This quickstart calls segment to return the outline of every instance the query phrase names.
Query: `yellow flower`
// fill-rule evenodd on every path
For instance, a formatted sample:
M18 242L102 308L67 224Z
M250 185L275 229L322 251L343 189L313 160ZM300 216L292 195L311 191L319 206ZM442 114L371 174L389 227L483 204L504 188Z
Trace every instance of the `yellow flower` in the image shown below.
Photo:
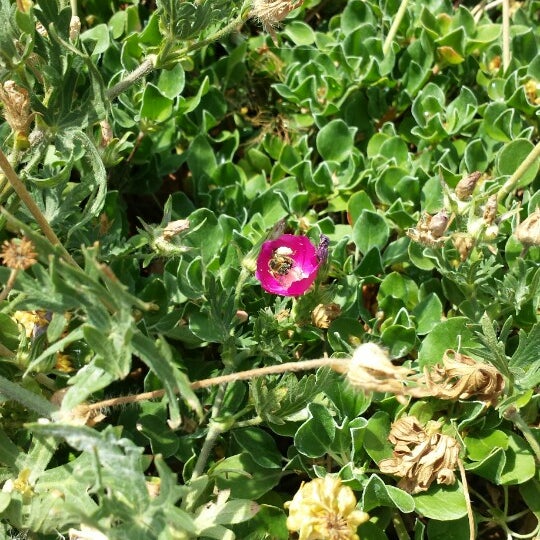
M303 484L292 500L284 504L289 511L287 526L288 530L298 532L299 540L360 540L356 533L357 527L369 519L368 514L356 509L356 499L351 488L342 485L340 479L330 475L323 478L318 478Z
M48 326L49 320L46 316L46 312L41 310L37 311L15 311L12 316L12 319L23 327L27 338L34 337L36 331L37 331Z

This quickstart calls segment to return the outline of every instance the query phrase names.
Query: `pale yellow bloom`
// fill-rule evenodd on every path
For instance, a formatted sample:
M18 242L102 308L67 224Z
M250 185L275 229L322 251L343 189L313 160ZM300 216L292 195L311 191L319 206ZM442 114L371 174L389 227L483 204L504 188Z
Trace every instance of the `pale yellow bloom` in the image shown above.
M24 327L27 338L33 337L36 328L44 328L49 324L49 320L45 317L46 311L15 311L11 317L19 324Z
M323 478L318 478L303 484L292 500L284 504L289 511L289 516L287 520L287 528L293 532L298 532L298 540L360 540L356 532L358 526L369 519L368 514L356 509L356 499L352 489L341 484L341 480L337 477L328 475Z

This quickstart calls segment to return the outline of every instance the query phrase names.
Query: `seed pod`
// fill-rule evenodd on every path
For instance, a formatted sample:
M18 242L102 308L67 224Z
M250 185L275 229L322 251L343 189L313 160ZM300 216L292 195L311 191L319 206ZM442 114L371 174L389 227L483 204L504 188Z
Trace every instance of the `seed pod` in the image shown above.
M448 226L449 219L447 211L443 209L433 216L431 218L429 222L428 228L434 238L439 238L443 236Z
M482 174L481 172L477 171L466 176L460 180L456 186L455 191L456 195L459 200L465 200L469 198L472 194L476 185Z
M529 246L536 246L540 245L540 209L537 209L516 228L514 235L522 244Z

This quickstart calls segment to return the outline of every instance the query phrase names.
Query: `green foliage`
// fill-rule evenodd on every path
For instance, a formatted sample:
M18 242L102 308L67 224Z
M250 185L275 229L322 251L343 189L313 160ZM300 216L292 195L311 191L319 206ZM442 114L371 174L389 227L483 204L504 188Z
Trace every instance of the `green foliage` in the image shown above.
M338 475L372 518L357 531L362 538L463 538L468 536L467 498L471 498L477 537L534 537L538 508L540 341L540 248L538 239L540 79L538 1L516 3L511 14L508 44L500 6L434 0L409 2L399 21L400 1L307 1L282 20L274 42L251 12L252 3L235 0L106 3L88 0L77 3L82 30L73 25L71 3L61 0L26 3L0 0L1 149L57 239L46 232L3 168L0 178L0 241L26 236L35 248L27 268L12 271L4 247L0 317L0 531L5 537L53 538L89 528L110 538L288 539L285 504L302 483L329 473ZM213 388L200 381L260 367L277 370L286 363L322 357L349 358L361 343L381 343L391 360L417 375L434 370L449 349L496 369L504 381L503 393L490 404L462 393L451 401L430 397L405 398L386 391L365 394L331 369L255 376ZM380 460L392 458L391 425L404 416L416 416L423 425L437 420L443 433L456 439L466 476L413 495L396 485L400 479L379 470ZM276 298L264 292L253 275L261 242L282 232L330 239L330 254L313 288L299 298ZM28 104L9 105L10 80ZM460 192L464 178L478 176L467 193ZM316 310L336 305L327 320ZM519 232L525 222L533 239Z

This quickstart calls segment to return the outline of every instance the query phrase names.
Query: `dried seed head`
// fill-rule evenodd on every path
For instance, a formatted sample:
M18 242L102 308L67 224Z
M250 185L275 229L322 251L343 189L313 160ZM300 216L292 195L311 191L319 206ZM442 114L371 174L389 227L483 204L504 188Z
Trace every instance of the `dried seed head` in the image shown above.
M313 310L311 314L311 319L313 324L317 327L323 329L327 329L332 321L339 317L341 312L341 308L338 304L334 303L330 303L328 304L318 304Z
M350 384L354 387L365 392L390 392L400 395L406 394L405 387L405 382L409 382L409 376L412 372L408 369L394 365L390 360L386 352L380 347L374 343L366 343L361 345L356 349L348 366L346 376Z
M516 228L514 235L518 241L527 246L536 246L540 245L540 209L538 209L530 215L521 223Z
M471 196L478 181L482 175L482 172L476 171L466 176L460 180L456 186L455 191L456 195L459 200L466 200Z
M356 532L359 525L367 521L370 517L366 513L356 509L357 502L352 489L342 484L340 478L328 475L323 478L318 478L303 484L292 500L285 503L285 507L290 511L287 520L287 527L289 531L298 532L300 539L307 540L327 539L336 540L360 540Z
M502 374L492 365L485 363L477 362L470 357L453 350L448 350L443 354L442 365L438 364L430 371L425 369L424 374L427 385L432 395L441 399L453 400L474 398L494 406L504 389L504 380Z
M488 199L484 207L483 218L484 222L489 225L493 223L497 214L497 195L491 195Z
M20 134L27 135L28 133L32 118L29 95L28 91L24 88L19 86L12 80L8 80L2 85L0 85L0 99L4 104L4 116L7 122L15 134Z
M37 263L36 262L37 253L35 252L33 243L29 240L25 238L19 239L13 239L4 241L0 255L0 257L5 265L11 269L24 270Z
M421 425L415 417L404 417L393 423L388 437L394 446L393 458L383 460L378 464L381 472L394 475L401 478L397 486L410 493L419 493L427 490L434 480L439 484L453 484L455 480L454 470L457 466L459 457L460 445L454 438L441 434L438 430L440 424L434 423L427 429Z
M251 13L251 17L259 20L263 27L271 36L273 41L277 45L275 30L275 27L292 11L302 5L304 0L253 0L253 3Z

